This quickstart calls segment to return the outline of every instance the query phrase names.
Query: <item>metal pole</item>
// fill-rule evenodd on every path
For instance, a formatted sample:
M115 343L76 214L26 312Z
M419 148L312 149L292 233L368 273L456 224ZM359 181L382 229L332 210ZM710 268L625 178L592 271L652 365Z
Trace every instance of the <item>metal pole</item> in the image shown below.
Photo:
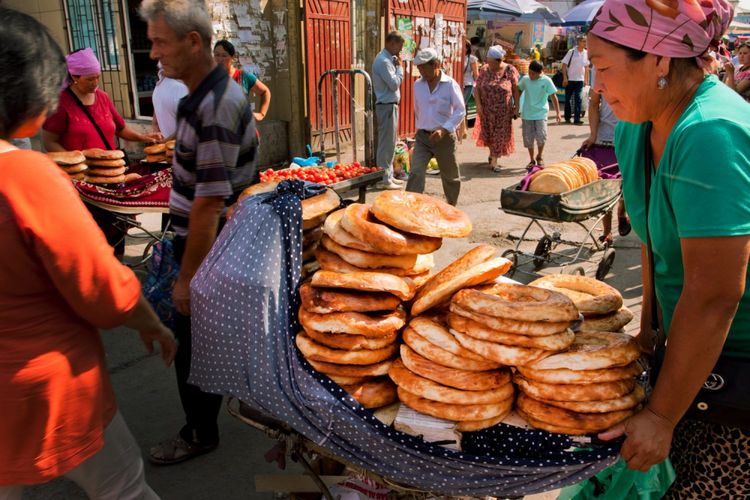
M332 87L333 92L334 134L335 141L336 147L336 153L337 163L341 162L340 148L339 125L339 119L338 114L339 110L338 103L338 75L333 71L333 89Z
M323 99L322 92L323 82L326 76L329 72L328 71L323 73L320 77L318 81L317 101L318 111L318 127L320 138L321 160L325 162L325 138L323 110Z
M350 118L352 125L352 148L353 162L357 162L357 132L356 107L356 102L355 98L356 92L356 73L352 71L349 71L350 95L350 104L351 112L350 110L351 118Z

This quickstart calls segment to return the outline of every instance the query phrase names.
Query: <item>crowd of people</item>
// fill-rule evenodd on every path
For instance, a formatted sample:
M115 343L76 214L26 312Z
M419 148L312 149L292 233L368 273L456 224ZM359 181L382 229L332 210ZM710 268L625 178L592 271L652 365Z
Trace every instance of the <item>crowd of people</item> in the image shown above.
M212 45L213 26L205 4L144 0L138 11L148 26L152 58L160 64L152 133L140 133L127 126L106 93L99 89L100 65L90 48L65 55L46 30L30 16L0 6L0 169L4 179L0 191L0 402L7 410L0 418L0 500L21 498L24 486L64 475L76 481L93 498L158 498L146 483L139 449L117 409L97 329L122 325L138 331L148 351L158 344L167 367L173 360L186 423L172 436L150 449L149 460L160 465L175 464L214 450L219 442L218 415L222 398L189 383L191 352L190 283L223 226L226 207L259 178L256 160L259 141L256 124L267 115L272 93L256 76L235 66L236 48L224 39ZM591 80L590 133L580 152L596 161L603 175L622 177L624 203L616 209L620 235L633 229L642 242L643 302L638 342L654 362L653 394L641 411L599 437L606 440L624 437L621 455L631 469L644 471L670 457L678 476L668 495L673 498L708 498L730 486L733 497L750 497L750 429L736 418L706 420L690 412L697 394L717 363L731 364L737 379L725 381L733 389L750 375L750 291L747 286L750 251L750 117L746 100L750 90L750 44L736 47L738 61L717 65L718 44L732 19L733 9L726 0L689 1L673 8L652 0L605 0L589 31L562 59L566 122L582 123L581 91ZM462 185L456 145L464 131L467 101L473 96L477 105L476 144L489 149L488 167L500 171L499 159L514 152L514 119L522 118L523 146L529 150L529 167L543 167L550 99L558 122L563 121L554 85L536 60L522 79L499 45L488 48L481 66L468 44L463 87L444 71L440 55L433 47L419 50L412 61L421 76L413 83L416 133L408 178L395 175L393 167L403 75L403 35L392 31L372 67L378 127L377 164L384 169L380 188L423 192L429 160L437 159L446 200L456 206ZM118 260L117 235L107 235L108 222L82 203L67 177L44 154L17 148L12 141L34 136L41 129L46 151L117 147L117 138L150 143L176 137L170 207L179 272L171 295L177 315L174 333L163 325L141 293L137 277ZM254 113L247 95L260 96L261 107ZM611 214L602 241L611 242ZM749 401L731 401L746 409Z

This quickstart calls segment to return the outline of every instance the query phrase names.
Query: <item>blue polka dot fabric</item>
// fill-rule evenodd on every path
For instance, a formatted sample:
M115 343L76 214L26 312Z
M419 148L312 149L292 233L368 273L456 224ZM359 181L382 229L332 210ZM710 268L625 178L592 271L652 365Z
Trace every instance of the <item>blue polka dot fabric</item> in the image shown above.
M302 246L301 199L320 193L320 187L296 181L283 181L275 192L249 197L242 202L224 228L191 284L193 348L190 382L207 391L236 397L257 410L288 424L298 432L341 459L401 484L444 495L495 496L521 496L563 487L590 477L616 461L617 446L582 448L566 436L502 425L464 435L461 452L433 445L384 425L326 376L314 371L296 348L293 339L300 329L297 318Z

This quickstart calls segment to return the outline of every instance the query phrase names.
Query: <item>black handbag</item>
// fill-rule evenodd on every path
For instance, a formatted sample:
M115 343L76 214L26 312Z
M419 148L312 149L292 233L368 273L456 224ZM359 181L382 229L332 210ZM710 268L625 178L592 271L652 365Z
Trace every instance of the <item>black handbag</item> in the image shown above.
M683 418L746 429L750 429L750 360L721 355L713 369ZM654 360L650 375L651 386L655 383L665 355L667 338L662 326L660 309L658 305L655 289L654 262L648 221L646 227L647 251L649 262L651 281L651 326L656 335ZM649 212L651 181L653 170L653 154L649 143L651 128L650 123L647 127L645 150L645 195L647 220Z
M76 103L92 124L100 137L107 150L113 150L118 149L123 152L126 165L131 165L127 153L122 149L113 147L87 108L71 88L67 86L66 90L72 97Z

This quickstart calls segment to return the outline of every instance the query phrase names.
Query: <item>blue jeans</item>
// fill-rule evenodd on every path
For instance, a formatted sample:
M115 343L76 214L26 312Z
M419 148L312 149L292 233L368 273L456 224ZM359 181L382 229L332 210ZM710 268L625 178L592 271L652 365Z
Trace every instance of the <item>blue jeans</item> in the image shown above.
M584 85L584 81L569 81L565 89L565 96L564 117L566 121L570 121L572 113L574 118L574 122L581 122L582 98L582 92Z

